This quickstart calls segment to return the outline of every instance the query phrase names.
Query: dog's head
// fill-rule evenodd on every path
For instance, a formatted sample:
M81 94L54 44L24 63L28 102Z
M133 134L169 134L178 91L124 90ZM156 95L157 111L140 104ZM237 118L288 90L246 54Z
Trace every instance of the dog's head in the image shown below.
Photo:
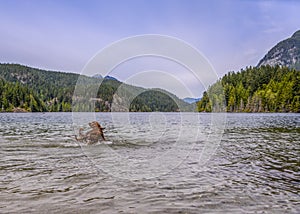
M94 122L90 122L89 125L90 127L94 129L95 128L99 128L97 129L102 130L105 128L102 128L100 124L96 121L92 121Z

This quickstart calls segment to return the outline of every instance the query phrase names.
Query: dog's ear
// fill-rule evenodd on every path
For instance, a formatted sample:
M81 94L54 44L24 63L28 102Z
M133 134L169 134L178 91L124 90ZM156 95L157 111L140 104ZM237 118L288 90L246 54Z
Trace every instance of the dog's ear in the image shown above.
M95 120L95 123L99 129L101 129L101 125L97 122Z
M97 122L95 122L97 126L101 131L105 129L104 127L100 127L102 126Z

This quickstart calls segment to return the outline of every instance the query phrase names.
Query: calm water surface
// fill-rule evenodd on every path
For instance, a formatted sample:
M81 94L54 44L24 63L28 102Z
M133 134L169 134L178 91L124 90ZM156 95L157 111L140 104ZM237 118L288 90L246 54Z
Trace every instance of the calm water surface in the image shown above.
M5 114L1 113L0 121L0 213L300 213L300 119L299 114L227 114L225 130L212 128L211 114L147 113L134 113L130 114L114 113L97 113L96 118L105 128L105 135L109 142L88 146L79 143L74 140L74 135L80 126L88 130L87 121L82 120L82 124L73 124L72 113L63 113ZM211 147L211 152L206 160L202 159L204 149ZM221 133L223 138L217 138Z

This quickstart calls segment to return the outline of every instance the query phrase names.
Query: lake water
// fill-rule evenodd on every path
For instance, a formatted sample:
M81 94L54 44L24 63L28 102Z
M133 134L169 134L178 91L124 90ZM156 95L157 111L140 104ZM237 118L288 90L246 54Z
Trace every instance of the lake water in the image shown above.
M37 113L17 114L1 113L0 121L0 213L300 213L300 119L299 114L232 114L176 113L99 113L93 114L51 113ZM75 141L74 136L80 127L88 130L87 123L95 118L105 127L105 135L108 141L89 146Z

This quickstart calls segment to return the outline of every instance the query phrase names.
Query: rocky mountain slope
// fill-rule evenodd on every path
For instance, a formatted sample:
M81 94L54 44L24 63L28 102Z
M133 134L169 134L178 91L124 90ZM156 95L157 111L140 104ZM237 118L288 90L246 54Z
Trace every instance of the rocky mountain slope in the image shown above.
M276 65L285 66L291 68L295 68L296 70L300 70L300 30L298 30L291 37L280 42L276 45L263 57L258 64L258 67L265 65L275 66Z

